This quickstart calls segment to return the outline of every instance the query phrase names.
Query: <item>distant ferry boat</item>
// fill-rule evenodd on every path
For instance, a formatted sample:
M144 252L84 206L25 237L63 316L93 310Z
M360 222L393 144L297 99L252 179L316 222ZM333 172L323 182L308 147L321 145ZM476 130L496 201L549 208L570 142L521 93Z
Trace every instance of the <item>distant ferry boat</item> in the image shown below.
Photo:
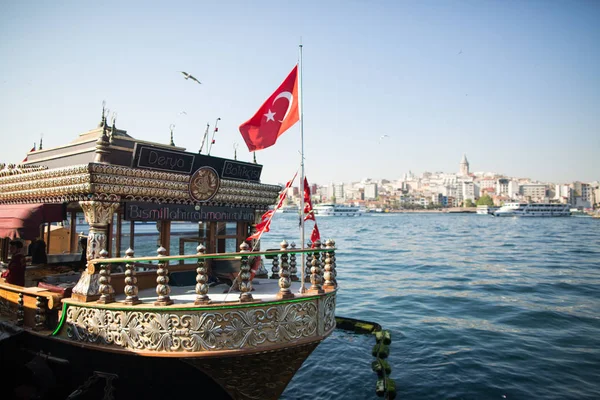
M290 213L299 214L299 209L297 205L285 205L287 206L283 206L275 211L277 212L275 213Z
M361 207L346 205L329 203L327 204L319 204L314 207L314 214L321 216L358 216L362 215Z
M513 216L520 217L565 217L570 216L570 212L569 205L565 204L543 203L506 203L492 214L495 216L500 217L509 217Z
M490 206L484 205L478 205L477 208L476 213L478 214L487 215L491 215L501 207Z

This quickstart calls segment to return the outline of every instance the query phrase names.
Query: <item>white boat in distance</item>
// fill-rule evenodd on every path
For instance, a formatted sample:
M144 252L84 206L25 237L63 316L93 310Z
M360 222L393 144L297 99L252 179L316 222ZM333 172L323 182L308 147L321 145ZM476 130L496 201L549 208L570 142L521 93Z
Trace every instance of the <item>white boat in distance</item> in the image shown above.
M501 207L490 206L484 205L478 205L477 208L476 212L477 214L486 215L491 215Z
M493 213L494 216L499 217L513 217L511 216L520 217L566 217L570 216L570 210L569 205L565 204L543 203L505 203L502 207Z
M321 216L358 216L362 215L362 210L357 206L353 206L340 204L326 203L315 205L313 209L315 214Z
M277 213L290 213L299 214L300 211L298 206L296 205L285 205L275 211Z

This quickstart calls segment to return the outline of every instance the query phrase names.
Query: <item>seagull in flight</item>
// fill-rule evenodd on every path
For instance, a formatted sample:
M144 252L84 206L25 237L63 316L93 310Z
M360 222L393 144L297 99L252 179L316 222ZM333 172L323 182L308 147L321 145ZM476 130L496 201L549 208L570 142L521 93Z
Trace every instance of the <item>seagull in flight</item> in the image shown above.
M389 137L389 135L385 134L387 135L384 135L380 136L379 141L380 144L382 142L380 141L386 137Z
M182 71L180 71L184 76L184 77L186 80L191 79L199 84L201 84L201 82L193 76L190 74L186 72Z
M458 53L457 55L459 55L463 53L462 48Z

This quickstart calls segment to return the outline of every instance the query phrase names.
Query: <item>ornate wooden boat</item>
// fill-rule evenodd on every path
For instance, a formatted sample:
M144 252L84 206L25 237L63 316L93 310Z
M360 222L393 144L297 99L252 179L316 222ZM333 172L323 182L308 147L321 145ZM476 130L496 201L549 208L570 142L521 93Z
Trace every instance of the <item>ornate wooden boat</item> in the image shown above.
M40 243L52 250L52 223L61 222L66 227L68 254L47 254L47 262L27 266L25 286L11 285L0 278L0 348L3 360L0 371L10 384L3 391L32 390L47 397L83 397L95 393L101 396L158 398L184 392L197 393L210 391L212 398L277 399L305 359L335 328L336 283L334 242L315 243L314 248L300 249L282 242L280 250L259 251L259 246L245 241L268 206L276 202L281 186L260 183L261 165L191 153L180 147L136 140L123 131L108 125L103 111L101 124L65 146L31 152L25 164L0 169L0 255L6 261L8 242L17 237L30 247ZM144 225L156 230L158 252L137 257L132 249L149 247ZM193 235L174 235L178 221L193 223L197 230ZM83 214L86 220L82 266L78 222ZM212 280L219 276L231 276L231 287ZM262 265L258 272L252 266L270 262L270 272Z

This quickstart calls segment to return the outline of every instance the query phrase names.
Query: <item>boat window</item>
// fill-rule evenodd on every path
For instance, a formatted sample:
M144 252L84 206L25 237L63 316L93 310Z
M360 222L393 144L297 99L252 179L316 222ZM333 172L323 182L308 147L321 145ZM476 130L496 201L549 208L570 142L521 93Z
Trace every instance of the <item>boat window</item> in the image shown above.
M209 250L209 223L201 221L197 223L172 223L171 228L171 254L191 255L197 253L197 246L200 244L204 245L208 254ZM179 264L185 264L181 260ZM174 239L178 237L178 241Z
M232 252L236 252L238 244L237 243L237 224L234 222L217 222L217 233L216 238L217 246L216 251L217 253Z

